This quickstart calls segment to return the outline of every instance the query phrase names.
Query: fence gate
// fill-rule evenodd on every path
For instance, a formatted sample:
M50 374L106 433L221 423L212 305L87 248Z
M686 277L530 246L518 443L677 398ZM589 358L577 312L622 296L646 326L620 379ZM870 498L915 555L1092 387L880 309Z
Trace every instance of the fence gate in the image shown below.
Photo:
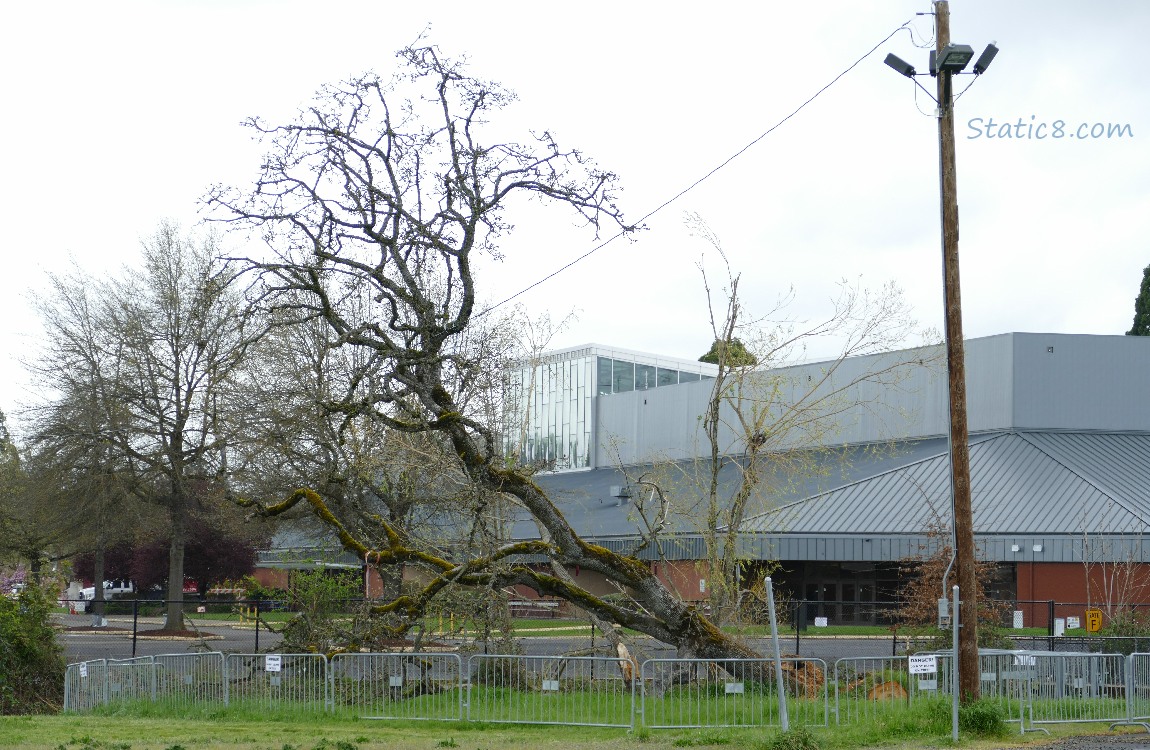
M726 659L716 660L667 658L644 661L641 672L642 688L639 707L641 725L652 728L776 726L781 724L773 659ZM826 725L828 716L827 669L825 662L815 659L786 658L782 660L788 719L794 723L809 725Z
M635 667L633 661L604 657L528 656L475 654L468 659L464 702L468 721L633 727Z
M226 656L224 695L225 705L250 704L260 708L290 708L306 711L323 712L327 706L327 659L321 654L230 654Z
M106 669L107 660L99 659L67 665L65 676L63 711L86 711L105 704Z
M336 713L347 709L362 719L402 719L457 720L462 718L461 660L458 654L413 653L378 653L360 654L344 653L333 656L329 665L331 706Z
M888 716L906 709L916 701L950 695L952 658L949 654L932 654L934 671L919 671L912 674L909 667L910 661L908 656L843 658L836 660L834 671L834 709L837 723L844 724L868 721Z

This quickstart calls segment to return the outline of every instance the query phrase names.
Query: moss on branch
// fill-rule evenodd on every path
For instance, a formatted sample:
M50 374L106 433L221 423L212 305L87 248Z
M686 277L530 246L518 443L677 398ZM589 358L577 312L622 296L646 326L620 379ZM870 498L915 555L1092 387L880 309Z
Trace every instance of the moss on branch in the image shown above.
M653 576L647 564L635 558L610 551L606 548L599 545L583 542L581 546L584 553L604 565L624 575L631 581L637 581L644 580Z

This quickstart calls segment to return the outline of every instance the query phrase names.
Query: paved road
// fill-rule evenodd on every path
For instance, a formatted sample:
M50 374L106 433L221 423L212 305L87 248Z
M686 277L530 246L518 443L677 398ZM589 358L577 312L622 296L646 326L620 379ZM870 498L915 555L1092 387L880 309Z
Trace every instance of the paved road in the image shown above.
M147 631L159 629L162 625L161 618L139 618L137 637L133 643L131 618L108 617L107 628L91 628L92 617L88 616L58 616L57 621L65 628L58 637L63 646L68 663L97 659L123 659L140 656L210 650L231 653L248 653L267 650L280 642L280 636L260 630L258 648L254 628L210 621L198 624L205 636L204 640L153 638L147 637Z
M1125 735L1098 735L1062 738L1049 743L1033 746L1045 750L1150 750L1150 735L1140 733Z
M133 645L131 617L108 617L107 629L90 627L93 619L86 615L59 615L56 619L64 629L59 636L69 663L102 658L124 659L139 656L209 650L230 653L249 653L274 649L280 642L280 637L265 630L259 632L257 645L255 628L216 621L192 621L204 634L212 636L201 641L146 638L147 631L162 628L161 618L140 618L137 624L138 636ZM891 656L894 645L890 637L851 638L823 637L786 638L779 643L784 654L823 659L829 666L838 658ZM579 631L566 631L559 635L530 635L522 638L522 652L533 655L559 655L603 645L603 638L590 638L590 628ZM675 656L673 650L649 639L639 639L638 644L644 658L666 658ZM770 652L769 639L750 639L750 645L762 653ZM447 643L462 645L462 641L448 639Z

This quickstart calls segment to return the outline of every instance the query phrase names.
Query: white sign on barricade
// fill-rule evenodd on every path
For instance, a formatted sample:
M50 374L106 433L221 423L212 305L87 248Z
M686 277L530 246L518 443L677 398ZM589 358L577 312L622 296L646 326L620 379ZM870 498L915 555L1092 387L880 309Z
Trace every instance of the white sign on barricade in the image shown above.
M264 668L265 672L280 672L282 669L282 656L279 654L267 654L265 657L265 663Z
M933 655L912 655L908 657L908 670L910 674L932 674L937 673L937 656Z
M79 673L81 678L87 678L88 674L88 668L86 662L81 662L79 665Z

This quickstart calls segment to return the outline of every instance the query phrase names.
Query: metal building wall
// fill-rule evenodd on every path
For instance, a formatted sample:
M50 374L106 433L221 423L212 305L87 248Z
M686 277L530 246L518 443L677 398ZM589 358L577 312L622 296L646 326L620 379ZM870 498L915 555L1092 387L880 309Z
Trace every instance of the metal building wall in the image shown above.
M1021 430L1056 430L1147 431L1150 425L1150 337L1059 334L1013 334L1014 384L1015 402L1012 425Z
M1150 381L1150 337L1009 333L966 341L968 424L971 433L1004 430L1033 430L1150 431L1150 398L1143 397ZM856 405L839 413L837 429L823 439L829 445L867 443L945 435L947 422L946 382L944 366L935 349L912 349L885 355L850 358L839 365L828 386L810 391L817 396L835 385L887 367L892 356L901 356L907 363L898 384L863 382L854 387L847 398ZM706 451L701 420L713 383L709 381L597 398L597 466L692 458ZM802 384L820 382L828 368L826 361L772 371L767 376L787 383L793 394L809 392ZM720 439L726 453L742 452L736 435L727 430ZM924 364L918 364L915 355L921 353Z
M848 359L839 363L817 362L771 371L760 377L782 388L791 399L813 396L815 400L855 382L843 395L824 402L823 409L833 416L834 429L822 435L822 444L835 445L867 443L945 435L947 415L945 366L939 346ZM596 398L597 451L596 466L694 458L707 451L701 421L714 381L707 381L648 391L620 394ZM1011 333L1005 335L967 341L969 426L972 432L1005 429L1011 425L1013 388ZM726 428L719 439L725 453L741 453L739 437ZM867 373L888 373L875 381L866 379ZM811 447L799 437L790 444ZM724 423L734 423L729 407Z

